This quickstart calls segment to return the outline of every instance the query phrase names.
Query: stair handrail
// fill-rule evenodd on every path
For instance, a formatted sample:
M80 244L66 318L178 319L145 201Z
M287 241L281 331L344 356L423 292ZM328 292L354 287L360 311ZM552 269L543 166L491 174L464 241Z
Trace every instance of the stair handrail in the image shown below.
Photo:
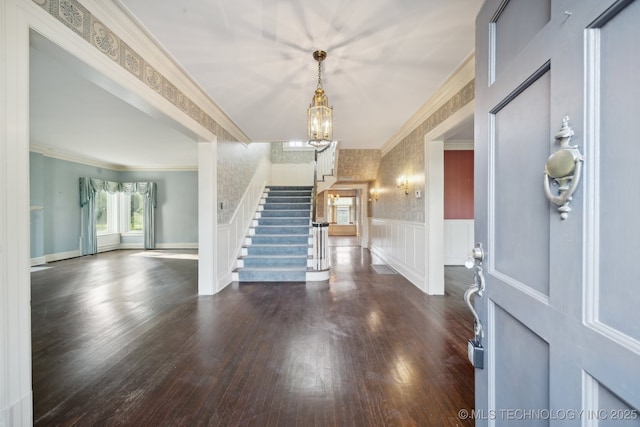
M317 219L316 204L317 191L318 173L318 151L314 149L314 184L312 189L311 198L312 219L312 223L315 223Z
M316 152L316 161L318 169L318 175L323 182L325 176L330 176L334 175L335 161L337 143L338 142L334 141L323 149Z
M335 164L335 158L337 143L337 141L333 141L321 150L315 150L314 159L314 183L312 191L312 198L311 202L312 212L312 222L316 222L317 216L316 202L318 177L321 176L323 181L325 176L331 176L334 174Z

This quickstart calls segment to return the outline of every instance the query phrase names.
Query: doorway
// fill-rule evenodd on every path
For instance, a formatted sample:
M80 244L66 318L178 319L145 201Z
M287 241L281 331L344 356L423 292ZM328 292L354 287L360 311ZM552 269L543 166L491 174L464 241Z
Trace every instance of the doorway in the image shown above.
M427 220L427 280L426 293L439 296L445 292L445 266L458 266L463 265L467 255L474 245L473 238L474 228L473 211L468 208L469 202L473 203L473 171L469 170L468 160L473 158L474 103L472 100L425 136L426 193L425 202L425 212ZM465 175L463 180L452 186L444 182L447 174ZM446 170L445 151L460 151L449 158L449 165L464 169Z

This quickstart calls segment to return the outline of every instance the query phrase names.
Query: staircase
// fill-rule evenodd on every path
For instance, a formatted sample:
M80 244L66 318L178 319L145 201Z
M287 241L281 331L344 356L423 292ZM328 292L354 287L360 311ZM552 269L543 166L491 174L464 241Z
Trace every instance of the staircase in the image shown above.
M316 152L316 195L330 188L333 184L337 182L337 177L335 176L337 155L337 142L335 141L321 150Z
M240 258L237 261L237 267L232 274L232 280L240 282L304 282L310 280L325 280L329 277L328 272L316 272L310 269L311 261L310 257L312 241L311 232L311 207L312 187L294 187L272 186L265 189L265 196L259 206Z

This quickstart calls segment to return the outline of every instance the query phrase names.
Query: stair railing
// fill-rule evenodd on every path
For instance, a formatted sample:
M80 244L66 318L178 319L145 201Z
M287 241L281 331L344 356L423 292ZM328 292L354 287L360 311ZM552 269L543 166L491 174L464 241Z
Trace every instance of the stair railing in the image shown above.
M323 149L316 152L316 157L317 175L320 181L324 181L324 177L334 175L335 161L337 143L338 142L334 141Z
M317 222L317 210L316 201L319 176L323 182L325 177L333 175L335 166L335 155L337 143L334 141L323 149L315 151L314 172L314 185L312 191L312 198L311 202L312 212L313 248L313 269L317 271L326 270L330 268L328 248L328 227L330 225L326 222Z
M327 146L321 150L316 150L314 160L314 184L312 194L312 206L313 210L312 215L312 221L316 223L317 215L316 201L318 181L324 181L325 176L333 176L335 167L335 161L337 142L333 141Z

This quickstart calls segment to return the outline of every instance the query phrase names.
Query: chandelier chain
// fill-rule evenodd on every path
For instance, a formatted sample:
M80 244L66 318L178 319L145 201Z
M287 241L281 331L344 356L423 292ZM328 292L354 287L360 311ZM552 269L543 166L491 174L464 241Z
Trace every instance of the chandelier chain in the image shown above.
M318 89L322 89L321 74L321 61L318 61L318 82L317 87Z

